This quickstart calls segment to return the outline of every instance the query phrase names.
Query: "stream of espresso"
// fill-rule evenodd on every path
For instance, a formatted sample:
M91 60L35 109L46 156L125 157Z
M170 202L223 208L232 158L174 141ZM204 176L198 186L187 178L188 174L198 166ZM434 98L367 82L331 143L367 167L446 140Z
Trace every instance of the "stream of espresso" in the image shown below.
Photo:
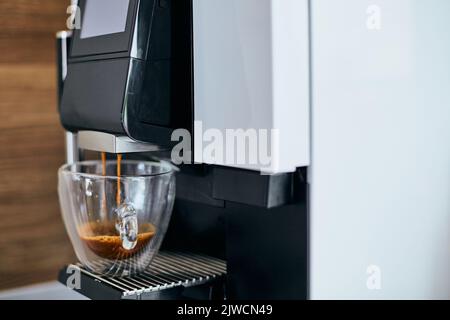
M101 153L102 165L102 175L105 176L106 176L106 153L104 152Z
M123 155L119 154L117 156L117 189L116 200L117 208L119 208L121 203L121 166L122 156Z
M106 176L106 153L104 152L101 153L102 167L102 175L105 176ZM106 217L106 208L107 204L106 203L106 197L105 190L103 190L102 208L102 216L105 217Z
M117 207L119 207L121 203L121 169L122 155L118 153L117 158L117 184L116 201ZM106 177L106 153L102 151L101 155L102 165L102 175ZM106 197L104 197L104 204L106 208Z

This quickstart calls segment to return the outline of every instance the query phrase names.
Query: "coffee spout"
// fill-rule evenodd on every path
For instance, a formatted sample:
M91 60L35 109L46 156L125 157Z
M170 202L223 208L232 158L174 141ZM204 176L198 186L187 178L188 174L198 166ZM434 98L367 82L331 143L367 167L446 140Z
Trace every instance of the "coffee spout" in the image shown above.
M80 131L78 134L78 145L80 149L117 154L119 154L149 152L160 151L160 149L157 145L136 141L126 136L120 136L103 132L89 131Z

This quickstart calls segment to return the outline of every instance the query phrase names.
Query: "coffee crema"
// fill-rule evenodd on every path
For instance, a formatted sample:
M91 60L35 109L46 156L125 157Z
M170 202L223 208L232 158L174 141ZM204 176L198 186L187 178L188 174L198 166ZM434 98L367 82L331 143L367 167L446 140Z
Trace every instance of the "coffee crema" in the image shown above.
M156 234L156 230L155 226L149 223L141 224L139 227L136 246L130 250L123 248L121 239L114 222L90 222L82 226L79 230L80 239L97 255L102 258L120 260L129 258L133 256L146 246L155 235Z

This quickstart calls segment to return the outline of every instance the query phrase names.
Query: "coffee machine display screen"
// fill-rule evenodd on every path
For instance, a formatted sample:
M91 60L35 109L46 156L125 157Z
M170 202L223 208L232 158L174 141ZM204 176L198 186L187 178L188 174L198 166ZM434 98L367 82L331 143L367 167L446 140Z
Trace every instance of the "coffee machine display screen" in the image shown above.
M86 3L82 18L82 25L80 37L82 39L91 38L111 34L124 32L126 29L128 11L130 0L86 0Z

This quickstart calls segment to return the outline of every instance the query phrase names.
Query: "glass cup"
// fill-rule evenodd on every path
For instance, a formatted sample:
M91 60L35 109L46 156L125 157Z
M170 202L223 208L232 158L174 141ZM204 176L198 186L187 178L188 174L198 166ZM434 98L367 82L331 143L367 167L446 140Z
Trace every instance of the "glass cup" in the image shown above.
M100 161L87 161L63 166L59 171L58 193L65 226L79 261L86 267L96 273L114 276L125 276L139 273L147 268L158 251L168 226L173 208L175 193L175 176L176 168L167 162L122 161L118 172L117 161L108 161L104 164Z

